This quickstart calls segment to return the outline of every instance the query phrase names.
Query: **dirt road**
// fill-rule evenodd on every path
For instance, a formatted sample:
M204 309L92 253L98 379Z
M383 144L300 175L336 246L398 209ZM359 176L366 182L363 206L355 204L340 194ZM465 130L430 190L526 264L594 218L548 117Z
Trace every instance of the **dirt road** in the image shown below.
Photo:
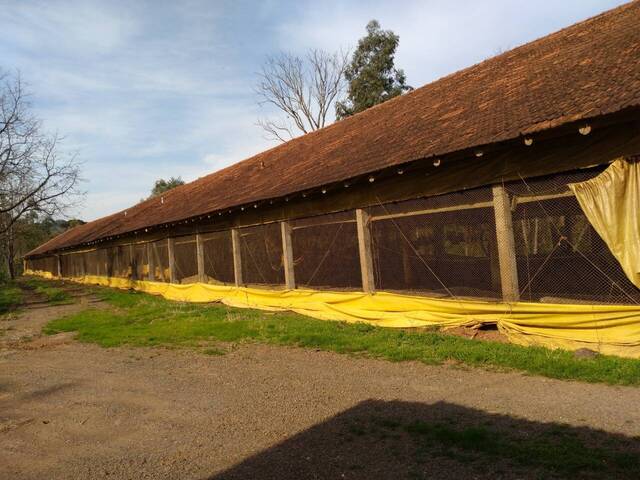
M308 478L547 478L551 475L546 457L528 459L515 455L508 445L527 445L541 435L573 439L595 449L608 444L626 454L640 455L640 389L558 381L516 374L361 359L331 353L260 345L234 346L227 355L215 356L165 349L107 349L75 342L70 336L38 338L38 329L48 320L82 305L28 309L0 339L0 479L258 478L289 479ZM465 447L464 437L447 436L446 428L424 431L427 424L482 428L486 435L479 440L500 447L490 450ZM570 475L597 478L608 472L584 470ZM541 449L539 455L554 455Z

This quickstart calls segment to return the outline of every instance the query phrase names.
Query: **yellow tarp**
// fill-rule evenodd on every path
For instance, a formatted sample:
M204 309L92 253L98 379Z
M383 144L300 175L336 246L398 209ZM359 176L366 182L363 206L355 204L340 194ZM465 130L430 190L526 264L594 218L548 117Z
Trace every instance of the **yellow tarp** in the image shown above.
M162 296L171 300L190 302L221 302L230 306L268 310L288 310L319 319L352 322L363 322L379 326L401 328L437 326L445 327L474 326L486 323L496 323L512 342L524 345L540 345L552 348L575 349L585 347L606 354L640 358L640 306L608 305L582 305L527 303L504 304L474 300L437 299L380 292L375 294L352 292L330 292L299 289L293 290L269 290L257 288L223 286L199 283L185 285L92 276L70 279L84 283L137 290ZM48 272L25 272L32 274L46 274L51 277Z
M629 279L634 285L640 288L640 162L617 159L604 172L590 180L569 185L591 225L605 242Z

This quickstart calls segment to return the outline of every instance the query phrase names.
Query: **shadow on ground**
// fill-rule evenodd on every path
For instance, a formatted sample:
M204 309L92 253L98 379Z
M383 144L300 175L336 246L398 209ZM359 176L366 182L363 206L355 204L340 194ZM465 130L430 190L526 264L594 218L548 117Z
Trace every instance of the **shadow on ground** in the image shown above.
M244 461L229 469L213 476L208 480L237 479L367 479L546 478L640 478L640 440L588 428L580 428L554 423L539 423L485 412L453 404L441 402L430 405L397 401L365 401Z

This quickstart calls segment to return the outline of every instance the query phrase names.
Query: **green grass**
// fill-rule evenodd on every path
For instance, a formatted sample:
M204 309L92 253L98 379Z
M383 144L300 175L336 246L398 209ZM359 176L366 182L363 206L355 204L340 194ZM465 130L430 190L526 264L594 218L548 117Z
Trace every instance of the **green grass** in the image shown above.
M15 308L21 304L22 300L22 293L19 287L17 287L13 282L8 282L6 283L0 283L0 315L1 315Z
M606 438L606 444L602 442L597 431L580 434L577 429L560 425L541 425L536 429L523 432L517 430L509 431L486 425L457 426L457 419L451 419L454 423L416 421L402 424L396 428L406 431L417 444L417 458L425 457L442 456L452 458L465 464L474 463L494 465L503 460L512 465L522 467L533 467L542 472L551 472L564 478L574 478L589 471L589 478L637 478L637 473L640 469L640 458L637 454L637 446L634 439L612 436ZM595 441L587 441L590 435L595 437ZM544 473L540 478L549 478Z
M56 305L70 303L72 302L72 297L64 289L55 286L49 281L31 277L32 278L22 279L23 284L28 288L33 290L38 294L45 298L46 302Z
M109 309L91 309L49 322L44 331L49 334L72 331L78 331L78 340L110 347L125 345L136 346L170 346L199 347L208 342L257 342L313 348L341 353L357 354L394 361L419 361L429 365L447 362L492 369L513 370L560 379L628 385L640 385L640 361L610 356L599 356L589 359L576 359L571 352L485 341L478 341L436 332L410 332L361 324L352 324L317 320L291 313L268 314L255 310L230 308L219 304L188 304L173 302L146 294L108 289L97 289L98 295L115 308Z

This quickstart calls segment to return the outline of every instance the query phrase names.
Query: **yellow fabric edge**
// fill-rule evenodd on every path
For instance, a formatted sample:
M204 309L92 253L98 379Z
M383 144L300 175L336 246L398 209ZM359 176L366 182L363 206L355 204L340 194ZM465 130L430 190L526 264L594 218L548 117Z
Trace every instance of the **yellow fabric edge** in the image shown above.
M275 311L291 311L318 319L351 322L362 322L383 327L406 328L437 326L447 328L495 323L511 342L522 345L536 345L570 350L588 348L604 354L640 358L640 306L622 305L553 304L520 302L508 304L475 300L438 299L383 292L376 293L315 291L306 289L276 290L197 283L189 284L173 284L96 276L64 279L81 283L136 290L164 297L170 300L186 302L220 302L230 306ZM26 270L25 274L57 278L48 272Z

